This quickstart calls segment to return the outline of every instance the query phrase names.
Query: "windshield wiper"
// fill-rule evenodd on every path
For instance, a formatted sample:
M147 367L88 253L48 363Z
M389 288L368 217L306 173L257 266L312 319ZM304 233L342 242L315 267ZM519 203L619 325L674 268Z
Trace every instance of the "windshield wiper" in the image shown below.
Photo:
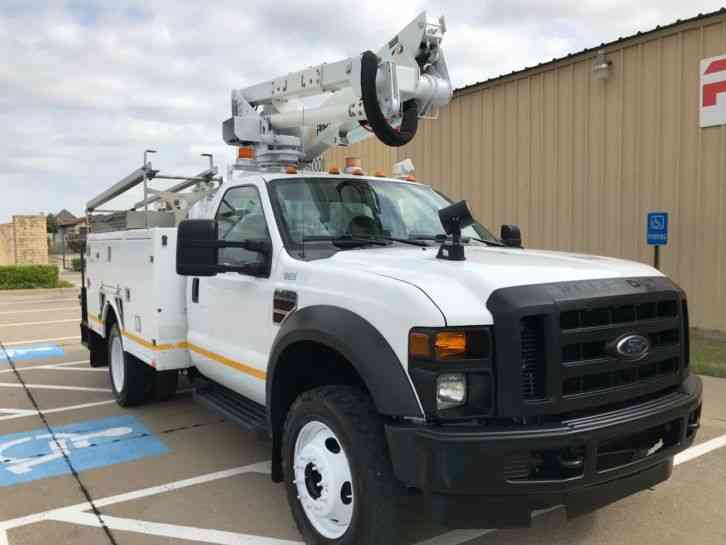
M429 240L443 243L447 238L445 234L414 234L409 237L410 240L415 240L420 241L425 240ZM466 237L462 237L462 243L467 243L471 240L483 243L490 246L505 247L505 245L501 243L494 241L487 240L474 237L464 236Z
M503 247L507 247L504 244L499 242L482 239L475 237L464 237L464 239L468 239L477 241L485 244L490 246Z
M429 245L421 239L413 238L404 238L389 236L385 236L378 237L379 240L383 240L413 245L421 247L428 247Z
M322 236L307 236L302 238L303 242L329 242L338 247L343 248L351 248L360 247L368 245L386 246L392 243L387 240L362 237L354 237L351 235L329 236L324 235Z

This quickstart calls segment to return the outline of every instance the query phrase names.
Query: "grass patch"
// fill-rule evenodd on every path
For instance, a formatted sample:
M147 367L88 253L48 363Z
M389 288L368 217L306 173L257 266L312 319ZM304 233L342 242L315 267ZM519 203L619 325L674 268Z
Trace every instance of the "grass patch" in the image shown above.
M57 267L52 265L17 265L13 266L0 266L0 290L47 288L72 287L68 282L59 280L59 272Z
M695 373L722 378L726 378L726 337L720 338L716 336L706 335L696 330L691 330L691 368Z

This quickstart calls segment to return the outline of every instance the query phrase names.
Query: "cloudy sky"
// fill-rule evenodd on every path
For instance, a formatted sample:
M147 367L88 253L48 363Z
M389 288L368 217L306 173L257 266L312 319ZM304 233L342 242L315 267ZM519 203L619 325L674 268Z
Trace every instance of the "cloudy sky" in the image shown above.
M197 172L206 166L199 153L212 152L224 168L233 151L222 143L220 123L229 116L229 92L232 87L241 87L324 61L333 61L382 45L420 11L446 15L449 30L444 42L451 74L456 86L465 85L675 20L718 9L719 0L559 0L399 1L243 0L208 2L96 0L0 0L0 189L0 223L13 214L51 212L66 208L80 215L86 201L140 165L145 147L160 150L153 166L172 172Z

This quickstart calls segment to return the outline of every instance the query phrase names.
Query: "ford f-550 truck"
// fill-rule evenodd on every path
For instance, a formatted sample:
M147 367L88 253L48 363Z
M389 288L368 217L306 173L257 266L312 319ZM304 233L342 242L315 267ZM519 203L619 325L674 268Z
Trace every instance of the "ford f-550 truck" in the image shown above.
M226 141L240 148L223 184L212 167L164 192L148 188L149 181L166 179L145 159L142 167L88 203L90 232L84 253L82 335L94 366L109 365L112 389L122 407L173 396L180 371L194 381L196 398L248 429L263 430L271 437L272 479L285 485L294 519L308 544L396 544L397 498L408 489L423 493L428 516L454 528L528 526L533 511L561 505L572 515L589 511L669 479L675 455L693 443L701 411L701 381L689 371L688 308L685 293L657 270L642 264L613 258L524 249L516 226L503 226L498 238L471 217L464 202L454 204L429 186L412 181L410 162L398 166L396 177L368 176L353 162L342 175L335 167L321 173L305 166L329 145L347 143L368 130L388 145L401 145L414 136L418 117L447 102L451 92L440 43L446 25L422 14L380 51L313 68L233 93L233 117L223 125ZM127 212L98 215L103 203L143 183L145 199ZM302 113L290 107L297 97L332 91L330 102Z

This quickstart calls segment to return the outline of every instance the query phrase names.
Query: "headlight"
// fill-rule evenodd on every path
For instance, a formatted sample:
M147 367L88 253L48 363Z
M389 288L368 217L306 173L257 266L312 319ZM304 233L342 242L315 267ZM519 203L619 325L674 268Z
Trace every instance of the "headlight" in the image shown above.
M491 326L457 326L453 327L435 328L418 327L411 330L409 336L409 349L408 368L411 379L427 416L437 420L460 420L492 416L494 409L494 360L492 330Z
M436 395L437 409L442 410L465 405L467 398L467 384L466 375L462 373L443 374L438 376L436 382Z

